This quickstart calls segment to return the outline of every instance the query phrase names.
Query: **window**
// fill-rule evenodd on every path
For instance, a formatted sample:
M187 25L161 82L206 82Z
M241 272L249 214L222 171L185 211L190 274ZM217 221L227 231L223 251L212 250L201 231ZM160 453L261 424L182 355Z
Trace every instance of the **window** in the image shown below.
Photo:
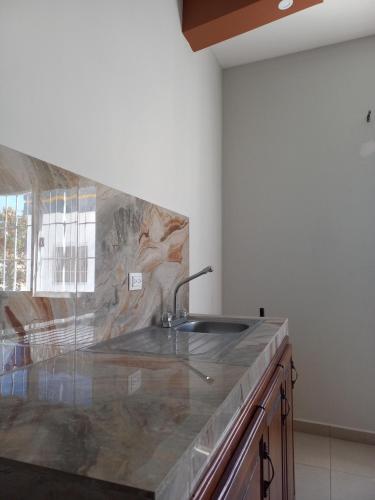
M95 187L88 186L79 188L59 189L42 192L40 199L37 253L37 267L36 292L40 293L51 292L55 293L64 292L70 293L81 292L92 292L95 288L95 251L96 229L96 191Z
M80 284L86 284L88 280L88 247L89 246L85 245L83 246L79 246L78 249L78 255L77 276L77 282Z
M65 292L72 293L76 291L75 274L78 224L77 226L77 188L57 189L42 192L40 196L38 238L38 249L36 292Z
M79 292L93 292L95 289L95 266L96 244L96 188L92 186L88 186L79 188L78 195L78 205L79 209L78 216L78 235L77 290Z
M27 291L31 290L32 250L32 198L31 193L19 193L15 194L0 195L0 291Z
M55 264L55 282L58 283L62 283L65 281L64 278L64 248L62 247L56 247Z
M69 246L65 248L61 246L56 246L55 263L55 282L57 283L76 284L76 246ZM77 265L77 283L83 284L87 283L88 275L87 277L88 265L88 248L86 244L85 246L78 246Z

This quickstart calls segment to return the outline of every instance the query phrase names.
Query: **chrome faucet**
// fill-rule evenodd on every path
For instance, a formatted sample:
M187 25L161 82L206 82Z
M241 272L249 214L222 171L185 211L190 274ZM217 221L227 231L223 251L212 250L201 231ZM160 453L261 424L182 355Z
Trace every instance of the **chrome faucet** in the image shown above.
M177 315L177 295L180 288L185 284L199 277L208 273L213 272L213 268L211 266L207 266L199 272L184 279L178 283L174 291L173 306L173 313L168 312L163 314L162 319L162 326L168 328L184 323L187 319L186 313L181 315Z

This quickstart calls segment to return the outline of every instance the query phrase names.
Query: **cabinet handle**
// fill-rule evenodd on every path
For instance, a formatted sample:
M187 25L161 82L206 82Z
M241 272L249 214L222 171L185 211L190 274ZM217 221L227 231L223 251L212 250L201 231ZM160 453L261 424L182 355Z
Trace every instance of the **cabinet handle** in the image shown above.
M292 359L291 363L292 373L292 387L294 390L294 387L298 379L298 371L296 369L294 361Z
M287 404L287 409L286 413L282 415L283 419L285 420L289 415L291 410L291 406L284 390L282 390L281 393L281 397L284 402L285 400L286 406Z
M269 464L271 468L271 476L270 480L264 480L263 483L263 497L266 498L268 497L269 489L274 479L275 475L275 471L273 463L271 458L268 452L266 443L264 443L263 454L263 459L268 461Z

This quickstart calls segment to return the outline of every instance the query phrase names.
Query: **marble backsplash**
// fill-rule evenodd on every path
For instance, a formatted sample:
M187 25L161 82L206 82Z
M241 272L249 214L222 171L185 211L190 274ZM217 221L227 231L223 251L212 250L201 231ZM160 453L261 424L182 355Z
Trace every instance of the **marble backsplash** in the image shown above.
M9 371L84 346L160 322L161 311L171 307L173 286L189 273L189 223L188 218L60 168L0 145L0 372ZM143 272L143 289L139 291L128 291L128 272ZM188 310L188 286L180 291L180 305Z

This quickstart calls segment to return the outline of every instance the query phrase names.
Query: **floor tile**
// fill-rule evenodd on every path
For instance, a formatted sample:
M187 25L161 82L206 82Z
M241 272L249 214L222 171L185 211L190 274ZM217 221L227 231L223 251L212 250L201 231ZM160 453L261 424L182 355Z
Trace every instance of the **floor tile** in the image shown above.
M347 474L342 472L332 471L332 495L331 500L375 500L375 479L357 476L351 474ZM296 500L300 500L297 496Z
M330 470L323 468L312 467L306 465L296 464L296 500L330 500ZM356 500L360 500L357 497Z
M343 472L356 475L363 476L375 479L375 446L341 440L335 439L331 439L331 462L332 470ZM372 500L375 500L375 494L374 496Z
M329 469L330 467L330 442L329 438L320 436L297 432L295 434L295 462L300 464Z

